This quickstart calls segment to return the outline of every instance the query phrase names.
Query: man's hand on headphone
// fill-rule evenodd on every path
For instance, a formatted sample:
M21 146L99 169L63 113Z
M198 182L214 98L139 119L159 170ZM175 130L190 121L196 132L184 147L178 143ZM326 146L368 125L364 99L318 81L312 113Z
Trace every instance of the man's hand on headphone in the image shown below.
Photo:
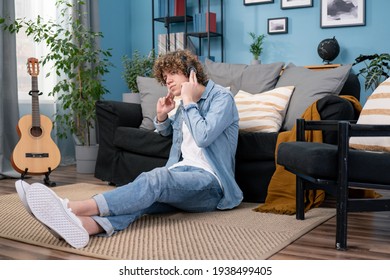
M197 103L200 99L203 92L203 88L199 86L196 75L196 72L192 69L189 76L189 81L187 82L182 83L181 87L181 95L183 102L184 106L190 103Z

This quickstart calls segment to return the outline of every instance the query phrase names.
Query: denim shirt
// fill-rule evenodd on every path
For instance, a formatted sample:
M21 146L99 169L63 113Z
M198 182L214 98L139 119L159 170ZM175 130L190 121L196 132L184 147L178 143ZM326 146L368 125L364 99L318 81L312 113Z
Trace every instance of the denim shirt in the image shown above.
M230 209L239 205L243 198L243 194L236 182L234 177L235 163L235 156L238 139L239 120L238 113L232 93L224 87L220 86L209 80L205 89L200 99L197 103L190 103L185 106L181 102L177 110L176 114L159 124L155 118L154 123L157 130L161 135L166 136L173 134L172 145L168 161L166 166L169 167L181 160L182 126L184 120L193 137L198 147L202 148L205 156L221 182L224 193L223 197L218 204L217 209Z

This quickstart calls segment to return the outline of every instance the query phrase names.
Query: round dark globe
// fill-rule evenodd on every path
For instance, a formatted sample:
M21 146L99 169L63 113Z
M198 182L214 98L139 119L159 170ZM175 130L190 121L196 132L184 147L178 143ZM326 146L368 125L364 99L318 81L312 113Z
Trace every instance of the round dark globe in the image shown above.
M328 64L335 59L338 55L340 51L340 47L337 40L333 37L334 38L330 38L322 40L319 44L317 49L319 56L324 60L322 61Z

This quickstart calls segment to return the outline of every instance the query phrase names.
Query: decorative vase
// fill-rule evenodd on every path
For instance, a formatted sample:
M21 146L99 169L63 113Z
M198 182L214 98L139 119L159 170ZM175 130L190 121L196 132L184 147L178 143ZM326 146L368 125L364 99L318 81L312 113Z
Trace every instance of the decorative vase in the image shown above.
M76 145L75 148L76 164L77 172L80 173L94 173L95 171L96 160L97 158L99 146L98 144L94 145L86 146L80 145Z
M251 62L252 66L253 65L261 64L261 60L257 59L253 59Z

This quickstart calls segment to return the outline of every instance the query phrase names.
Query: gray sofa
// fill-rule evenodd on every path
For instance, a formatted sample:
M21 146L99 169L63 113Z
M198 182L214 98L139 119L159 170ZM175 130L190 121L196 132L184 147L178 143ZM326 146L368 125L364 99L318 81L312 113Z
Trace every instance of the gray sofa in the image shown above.
M354 95L358 100L360 96L360 85L356 76L350 73L351 66L347 65L329 70L315 71L289 64L285 68L283 63L252 65L217 63L205 60L205 68L210 78L217 83L230 88L233 94L237 94L241 90L254 94L258 94L285 86L294 86L294 91L286 108L283 121L278 131L273 132L251 131L240 131L236 156L236 180L244 194L244 201L251 202L262 202L266 199L268 184L275 169L275 148L278 132L290 130L295 122L313 102L317 101L317 109L322 119L329 119L338 120L345 119L352 120L357 119L358 115L349 101L340 97L340 94ZM165 95L166 89L156 83L154 79L139 77L138 82L141 94L141 104L136 104L113 101L99 101L96 105L97 121L99 136L99 150L95 173L95 177L115 185L122 185L135 179L140 173L165 164L168 158L172 138L161 136L153 131L152 119L155 113L155 103L159 97ZM327 133L324 137L324 142L333 143L337 141L334 135Z

